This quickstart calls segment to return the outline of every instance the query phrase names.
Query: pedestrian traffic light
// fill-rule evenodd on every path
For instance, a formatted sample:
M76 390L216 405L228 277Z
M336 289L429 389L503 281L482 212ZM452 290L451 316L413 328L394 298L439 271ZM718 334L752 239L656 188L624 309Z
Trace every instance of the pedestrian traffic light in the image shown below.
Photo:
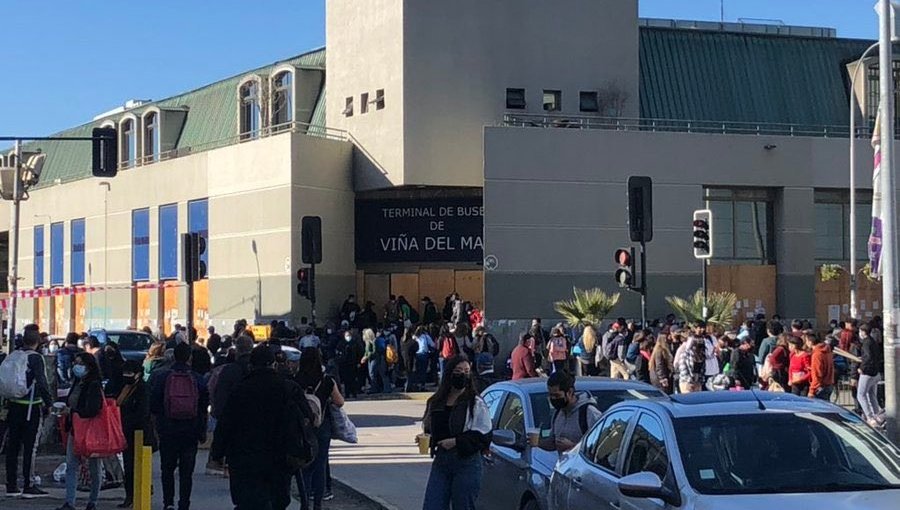
M195 245L195 255L196 280L201 280L207 278L207 263L202 259L207 249L207 243L205 237L198 233L193 233L192 238Z
M304 216L301 221L301 233L302 263L307 264L320 264L322 261L322 256L321 217L317 216Z
M202 260L202 256L206 251L206 241L204 237L198 233L184 233L182 237L183 261L183 281L186 283L191 283L207 278L207 267L205 261Z
M614 257L616 263L618 267L615 273L615 280L620 287L629 288L634 284L634 250L622 248L617 250Z
M297 276L298 282L297 287L297 291L299 295L313 301L315 300L315 295L314 274L311 268L302 268L297 271Z
M93 176L98 177L111 178L116 176L118 160L117 141L118 136L115 128L109 127L103 128L94 128L92 131L92 172Z
M712 258L713 254L712 225L712 214L711 210L706 209L695 211L693 217L693 251L695 259L707 259Z
M631 242L649 243L653 236L652 199L652 181L650 177L642 176L630 176L627 181L628 197L628 223Z

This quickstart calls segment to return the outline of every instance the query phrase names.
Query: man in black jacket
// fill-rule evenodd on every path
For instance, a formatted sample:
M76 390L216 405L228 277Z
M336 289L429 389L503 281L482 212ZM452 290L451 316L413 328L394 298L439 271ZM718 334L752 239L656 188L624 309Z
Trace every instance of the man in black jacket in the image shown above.
M746 337L742 339L738 348L732 351L730 361L731 365L732 375L736 383L746 390L750 389L756 379L755 372L756 367L755 358L753 351L753 339Z
M37 326L28 325L23 333L23 347L17 356L27 356L26 383L30 392L21 398L11 398L7 417L8 437L6 456L7 497L22 495L27 498L42 497L48 494L32 484L33 462L38 436L43 416L53 401L47 381L43 356L36 351L41 341ZM24 487L23 492L17 489L18 458L20 450L22 450ZM9 364L13 355L4 361Z
M881 427L886 421L877 399L877 390L884 368L883 348L871 334L871 328L869 324L862 324L859 329L860 337L862 342L861 349L861 362L858 370L859 378L857 393L857 398L862 409L864 416L868 423L874 427Z
M290 482L298 467L290 461L310 462L311 458L305 458L290 445L300 444L301 427L310 425L302 421L297 399L305 399L298 385L278 375L273 367L276 358L267 345L255 347L249 358L251 371L230 395L216 427L211 454L217 458L226 458L229 468L229 481L232 500L237 510L263 509L284 510L290 503ZM306 457L313 454L307 451Z
M254 346L253 340L246 336L241 336L235 342L235 352L236 358L234 362L217 368L218 374L214 371L210 379L211 401L211 412L216 421L220 418L228 399L238 385L250 371L250 355ZM207 474L224 474L224 459L211 454L206 467Z

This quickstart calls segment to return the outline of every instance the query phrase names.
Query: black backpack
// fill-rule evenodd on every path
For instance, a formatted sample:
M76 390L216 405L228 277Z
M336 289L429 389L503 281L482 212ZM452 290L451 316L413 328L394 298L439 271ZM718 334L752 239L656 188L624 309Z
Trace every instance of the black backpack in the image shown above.
M416 324L420 322L420 317L419 313L416 308L410 306L409 311L409 319L412 324Z
M587 413L589 406L600 411L599 407L596 402L590 401L585 405L581 406L578 411L579 411L579 425L582 436L586 433L589 427L587 420ZM554 414L553 419L551 423L551 429L562 410L558 409Z
M311 464L318 452L318 441L315 428L312 424L312 412L302 390L298 390L296 395L291 395L286 390L284 399L285 403L279 430L280 436L278 444L282 447L284 453L283 466L285 472L291 474L297 474L304 468Z

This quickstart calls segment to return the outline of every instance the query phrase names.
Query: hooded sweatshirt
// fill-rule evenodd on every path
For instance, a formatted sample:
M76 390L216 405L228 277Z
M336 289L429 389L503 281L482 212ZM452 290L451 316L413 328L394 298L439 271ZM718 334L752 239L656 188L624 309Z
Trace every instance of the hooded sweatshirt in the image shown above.
M552 425L552 432L554 439L564 438L576 443L581 440L584 434L587 430L582 430L580 422L581 407L589 406L586 411L586 421L587 429L590 429L600 418L602 413L596 406L596 400L584 391L576 394L577 399L575 404L570 408L566 408L555 414L555 418Z

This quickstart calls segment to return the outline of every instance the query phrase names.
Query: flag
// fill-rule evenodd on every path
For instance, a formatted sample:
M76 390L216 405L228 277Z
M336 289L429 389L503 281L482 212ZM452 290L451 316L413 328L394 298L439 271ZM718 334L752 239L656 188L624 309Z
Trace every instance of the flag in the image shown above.
M881 274L882 234L883 234L882 223L882 197L880 180L881 164L881 149L880 128L881 112L879 108L872 139L872 145L874 152L872 215L871 233L868 242L868 250L870 269L870 274L876 278L880 278Z

